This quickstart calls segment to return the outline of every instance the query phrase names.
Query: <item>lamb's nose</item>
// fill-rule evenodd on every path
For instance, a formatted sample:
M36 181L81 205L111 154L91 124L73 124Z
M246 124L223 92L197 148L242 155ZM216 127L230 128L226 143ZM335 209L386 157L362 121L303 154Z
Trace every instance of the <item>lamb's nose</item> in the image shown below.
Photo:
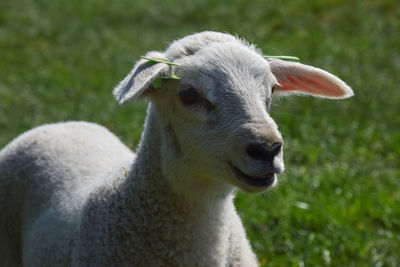
M266 144L249 144L246 149L247 154L252 158L258 160L269 161L273 161L274 157L278 155L281 150L283 144L280 142L276 142L269 146Z

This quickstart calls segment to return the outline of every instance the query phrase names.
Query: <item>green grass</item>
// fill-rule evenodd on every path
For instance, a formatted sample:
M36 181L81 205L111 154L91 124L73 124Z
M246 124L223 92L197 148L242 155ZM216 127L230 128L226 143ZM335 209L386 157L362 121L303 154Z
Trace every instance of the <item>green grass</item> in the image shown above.
M38 0L2 0L0 4L0 148L13 139L18 134L43 123L68 120L82 120L95 121L108 127L133 148L138 144L145 114L146 103L142 102L126 107L118 107L111 94L111 90L131 68L136 59L149 50L163 50L170 41L190 33L206 30L214 30L235 33L258 45L266 53L298 56L305 63L321 67L339 76L354 88L356 96L348 100L336 101L299 97L281 100L272 108L272 114L279 125L286 142L285 154L287 170L278 188L260 195L239 194L236 202L252 244L262 264L271 266L400 266L400 118L399 114L400 92L400 6L396 0L335 0L323 1L311 0L249 1L239 0L227 2L221 0L165 1L149 0L145 1L67 0L50 1Z

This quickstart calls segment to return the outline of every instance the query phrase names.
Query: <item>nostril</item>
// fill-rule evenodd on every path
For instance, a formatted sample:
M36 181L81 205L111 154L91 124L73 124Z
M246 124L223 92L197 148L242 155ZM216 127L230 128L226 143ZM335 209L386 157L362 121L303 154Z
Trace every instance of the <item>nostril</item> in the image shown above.
M249 156L257 160L272 161L275 156L279 154L280 151L283 144L279 142L275 142L270 148L265 144L251 144L247 146L246 151Z
M249 156L255 159L260 160L264 160L267 156L268 158L268 152L264 147L264 146L257 144L251 144L247 146L246 151Z
M278 152L280 152L283 145L281 142L275 142L272 147L272 153L274 157L280 153Z

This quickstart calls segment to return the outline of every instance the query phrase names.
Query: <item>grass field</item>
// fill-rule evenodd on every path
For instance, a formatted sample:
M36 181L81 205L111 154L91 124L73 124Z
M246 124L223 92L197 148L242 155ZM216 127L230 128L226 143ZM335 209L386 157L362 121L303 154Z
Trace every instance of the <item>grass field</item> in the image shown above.
M260 195L239 194L236 202L250 239L262 265L269 266L400 266L400 13L400 3L396 0L346 0L252 1L236 0L148 1L64 0L53 1L35 0L1 0L0 5L0 148L19 134L42 123L71 120L85 120L97 122L108 127L133 148L138 144L144 118L146 102L142 102L126 107L118 107L111 94L112 89L130 69L137 58L148 50L163 50L170 41L190 33L206 30L212 30L235 33L258 45L265 53L293 55L300 57L302 62L323 68L339 76L354 89L356 96L342 102L303 97L296 97L281 100L272 107L272 114L284 135L286 148L285 154L287 170L277 188Z

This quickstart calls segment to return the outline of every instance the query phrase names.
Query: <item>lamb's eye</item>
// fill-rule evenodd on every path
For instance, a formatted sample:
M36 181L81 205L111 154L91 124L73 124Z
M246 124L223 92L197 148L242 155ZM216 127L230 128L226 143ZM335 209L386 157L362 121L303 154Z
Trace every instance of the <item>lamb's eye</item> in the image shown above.
M191 105L196 103L201 100L201 96L198 93L193 87L189 87L179 92L179 95L183 103L187 105Z
M275 89L276 84L275 86L274 84L271 88L271 94L274 93Z

